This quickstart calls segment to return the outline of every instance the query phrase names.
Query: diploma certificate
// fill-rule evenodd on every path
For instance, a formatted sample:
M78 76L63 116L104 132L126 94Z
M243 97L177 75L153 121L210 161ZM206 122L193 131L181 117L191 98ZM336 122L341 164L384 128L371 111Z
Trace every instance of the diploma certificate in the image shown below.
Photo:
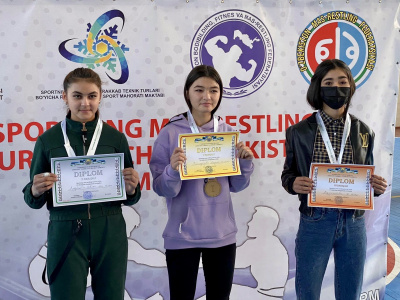
M203 133L179 134L178 147L182 148L187 158L186 162L180 166L179 170L181 179L183 180L215 177L239 175L241 174L238 158L236 156L236 145L238 142L239 132L215 132L211 133Z
M53 205L56 207L72 205L111 201L126 200L125 183L122 177L122 171L124 164L124 153L110 154L87 156L66 157L54 158L51 159L51 172L57 175L58 179L53 188Z
M367 165L337 164L325 164L311 163L310 177L313 181L313 190L308 197L308 206L313 207L324 207L348 209L354 209L373 210L373 194L372 187L370 183L370 179L374 172L374 166Z

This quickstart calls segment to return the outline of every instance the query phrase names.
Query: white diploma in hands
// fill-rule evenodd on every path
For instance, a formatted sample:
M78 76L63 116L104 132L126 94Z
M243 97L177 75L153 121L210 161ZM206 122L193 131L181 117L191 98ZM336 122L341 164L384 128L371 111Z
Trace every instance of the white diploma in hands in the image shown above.
M66 157L54 158L51 159L51 172L57 175L58 179L53 188L53 207L111 201L126 200L125 185L122 174L124 163L124 153L116 153L110 154L87 156Z

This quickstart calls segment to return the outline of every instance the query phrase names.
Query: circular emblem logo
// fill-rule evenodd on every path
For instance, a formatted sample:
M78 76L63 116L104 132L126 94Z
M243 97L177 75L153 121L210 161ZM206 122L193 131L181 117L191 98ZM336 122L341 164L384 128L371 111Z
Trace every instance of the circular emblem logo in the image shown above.
M255 92L266 82L272 70L274 59L274 51L272 39L267 28L262 21L255 16L243 10L227 10L218 13L207 19L198 29L192 41L190 53L191 57L191 62L193 67L203 64L213 66L219 73L222 79L224 88L223 93L223 97L228 98L238 98L246 96Z
M89 200L93 198L93 195L91 191L85 191L83 194L84 199Z
M341 196L335 196L334 200L336 204L342 204L343 202L343 197Z
M205 169L206 173L210 174L211 172L212 174L213 170L212 166L205 166Z
M367 81L375 67L377 55L376 44L372 31L368 24L358 16L352 13L344 11L330 11L316 18L304 29L299 38L296 50L297 63L300 71L305 80L309 83L314 73L317 66L325 59L339 59L345 62L350 68L357 87L359 87Z

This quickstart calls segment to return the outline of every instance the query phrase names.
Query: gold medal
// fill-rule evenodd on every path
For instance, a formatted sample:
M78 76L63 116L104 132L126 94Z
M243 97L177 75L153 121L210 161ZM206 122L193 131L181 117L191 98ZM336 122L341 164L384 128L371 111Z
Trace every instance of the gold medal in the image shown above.
M220 183L218 182L216 178L207 178L209 179L205 179L204 191L206 195L210 197L214 197L218 196L221 192L222 187Z

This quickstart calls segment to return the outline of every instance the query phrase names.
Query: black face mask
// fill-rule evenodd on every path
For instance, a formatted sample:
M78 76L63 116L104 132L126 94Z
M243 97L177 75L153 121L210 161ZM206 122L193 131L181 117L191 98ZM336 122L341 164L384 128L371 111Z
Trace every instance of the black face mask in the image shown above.
M333 109L338 109L342 107L344 105L349 102L350 96L350 87L321 87L321 96L323 100L323 102Z

